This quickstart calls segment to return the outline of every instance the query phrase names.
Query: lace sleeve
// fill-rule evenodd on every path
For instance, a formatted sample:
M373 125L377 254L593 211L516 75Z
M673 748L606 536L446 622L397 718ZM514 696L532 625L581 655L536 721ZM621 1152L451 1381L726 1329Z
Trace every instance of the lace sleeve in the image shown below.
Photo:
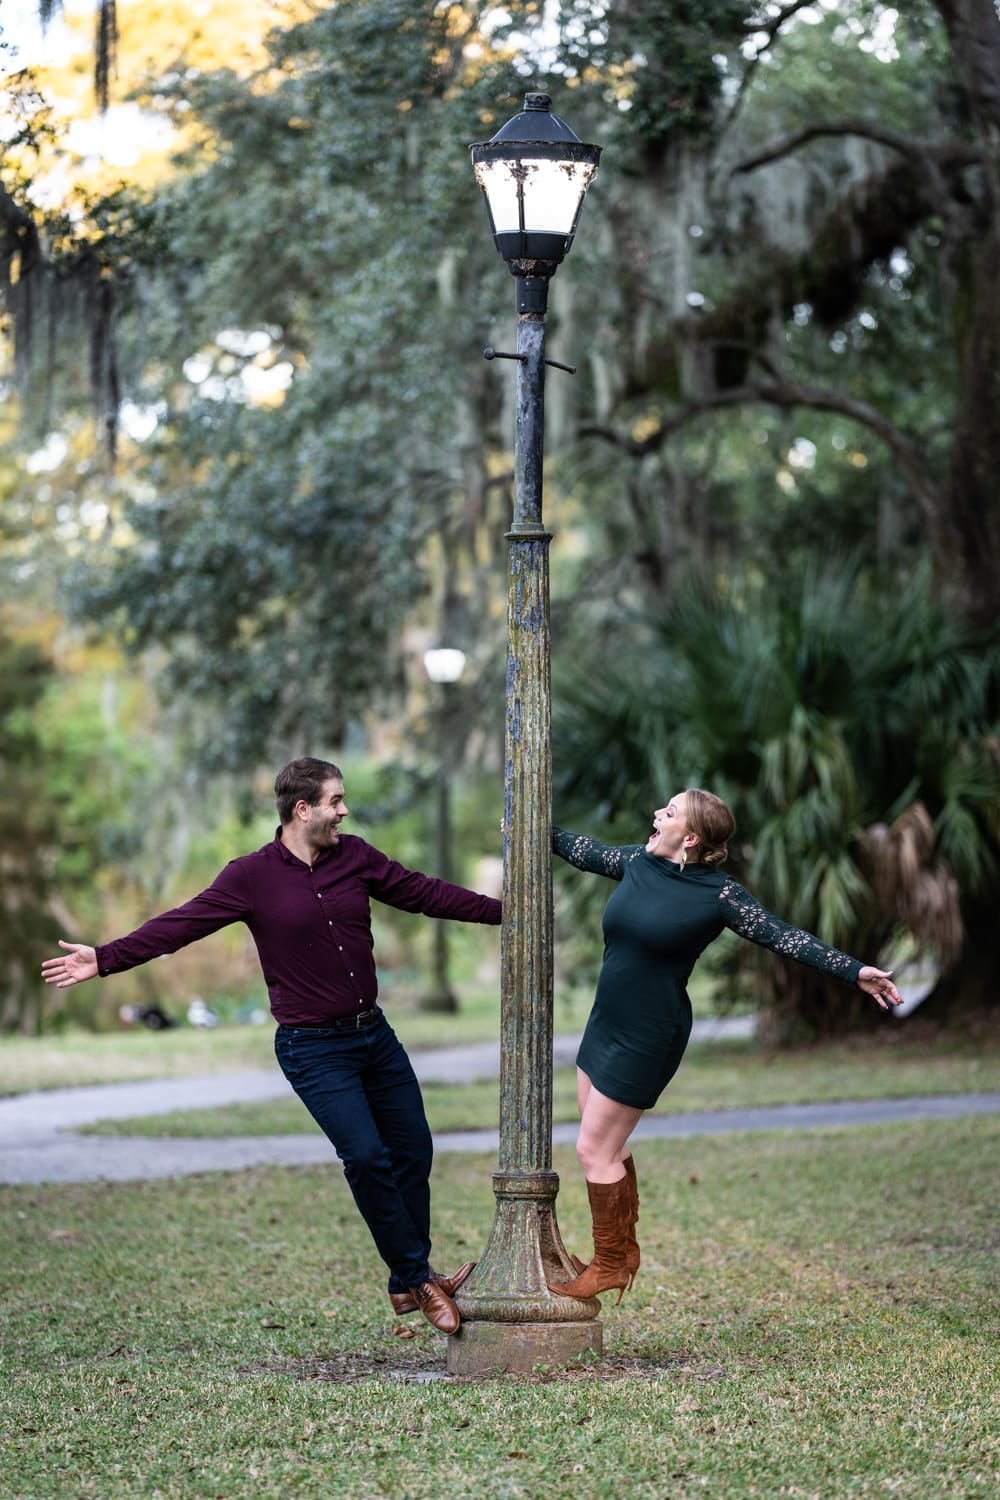
M840 980L849 985L856 985L862 964L847 954L828 946L809 932L788 925L768 912L744 887L728 879L719 896L726 926L742 937Z
M640 845L615 847L604 845L586 835L572 834L558 828L553 828L552 845L555 854L567 862L582 870L603 875L616 880L622 880L627 862L641 851L644 846Z

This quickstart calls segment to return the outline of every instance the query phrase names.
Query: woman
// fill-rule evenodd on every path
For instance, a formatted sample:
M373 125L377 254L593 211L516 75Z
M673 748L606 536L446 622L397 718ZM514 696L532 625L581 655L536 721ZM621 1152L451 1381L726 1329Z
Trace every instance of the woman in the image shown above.
M690 1035L692 1016L685 984L697 958L724 928L865 990L884 1009L902 1002L889 973L863 964L770 915L746 890L719 870L736 824L728 805L707 791L688 788L655 813L653 832L645 846L607 847L587 837L553 830L554 852L578 868L620 881L604 913L605 952L595 998L577 1057L577 1093L581 1119L577 1152L585 1173L592 1215L595 1257L588 1267L574 1257L578 1277L550 1286L555 1293L585 1300L613 1287L621 1295L633 1282L641 1259L635 1233L639 1202L633 1160L626 1144L644 1110L653 1106L678 1068Z

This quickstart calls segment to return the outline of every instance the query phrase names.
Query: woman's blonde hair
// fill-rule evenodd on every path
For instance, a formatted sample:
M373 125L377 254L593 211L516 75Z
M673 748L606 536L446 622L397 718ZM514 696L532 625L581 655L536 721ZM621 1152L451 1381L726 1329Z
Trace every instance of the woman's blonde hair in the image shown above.
M699 839L701 851L701 861L708 865L720 864L728 857L727 843L735 831L735 819L728 805L715 795L702 789L692 788L685 791L686 807L686 820L691 830Z

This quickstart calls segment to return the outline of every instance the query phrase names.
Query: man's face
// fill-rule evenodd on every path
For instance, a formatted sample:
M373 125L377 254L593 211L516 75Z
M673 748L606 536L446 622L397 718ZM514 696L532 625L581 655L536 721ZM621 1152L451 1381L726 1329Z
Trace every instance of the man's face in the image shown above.
M338 777L325 782L318 803L308 807L308 818L306 824L306 835L311 846L316 852L333 847L339 842L339 825L350 814L345 799L343 783Z

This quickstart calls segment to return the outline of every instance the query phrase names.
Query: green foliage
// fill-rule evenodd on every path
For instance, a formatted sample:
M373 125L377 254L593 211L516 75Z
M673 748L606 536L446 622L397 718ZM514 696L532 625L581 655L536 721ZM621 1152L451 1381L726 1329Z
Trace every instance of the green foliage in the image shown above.
M54 913L61 903L87 891L103 861L122 855L120 811L109 799L114 781L106 776L110 761L123 773L128 761L123 749L91 715L92 705L60 698L58 680L51 660L38 644L0 629L0 767L3 777L3 795L0 799L0 946L3 980L0 1028L33 1031L41 1024L43 1005L37 966L50 953L59 930ZM51 998L44 1007L49 1014L61 1008Z
M0 802L0 949L4 956L5 985L0 1027L36 1031L42 1024L93 1023L99 994L93 989L62 993L42 987L38 972L41 959L52 955L58 937L78 937L80 928L100 921L107 906L125 888L135 898L149 882L148 847L154 836L157 849L153 884L170 864L164 850L176 833L163 798L165 764L157 758L153 733L136 722L143 708L116 684L107 663L76 660L76 672L63 674L37 642L0 632L3 695L0 755L5 787Z
M0 1024L6 1029L28 1019L27 1000L34 988L28 977L39 957L40 946L47 923L47 901L52 889L50 867L53 813L42 801L38 779L39 745L30 716L43 694L52 669L47 659L34 644L18 642L4 632L0 637L0 763L6 792L0 804L0 950L3 954L4 1001L0 1013Z
M527 27L529 38L535 26L549 30L554 19L558 26L556 70L585 85L599 80L608 100L625 111L624 128L615 132L615 146L628 153L636 166L648 166L664 148L675 149L686 141L705 142L716 122L725 75L725 50L738 47L747 35L749 7L745 0L706 0L702 3L688 3L684 0L635 0L629 4L596 4L591 0L569 0L555 8L555 16L538 5L510 6L516 28Z
M955 72L946 36L934 5L918 4L899 10L888 41L883 29L888 7L879 0L848 0L833 7L809 6L808 15L784 28L746 92L739 123L749 145L820 120L859 116L917 137L934 137L942 128L959 126ZM837 171L835 146L829 169ZM826 148L820 142L810 149L822 154ZM875 42L882 35L882 50L877 54Z
M672 609L648 620L642 644L612 639L585 674L570 675L563 680L555 721L557 819L564 824L574 812L600 820L612 841L635 843L648 823L649 811L686 785L706 785L733 804L742 831L733 852L739 875L776 914L873 963L904 927L933 951L937 929L914 918L904 879L887 908L874 905L865 831L897 820L915 805L925 808L934 826L934 854L925 861L928 873L943 859L958 881L965 910L972 915L999 877L1000 772L994 745L1000 713L1000 640L995 629L983 635L959 628L931 598L925 577L889 598L868 586L855 566L842 564L812 571L797 589L758 588L729 597L689 589ZM771 1005L788 1012L792 1003L818 1017L828 1013L825 983L796 968L794 980L771 965L762 984ZM625 676L609 666L628 648L632 670ZM742 944L742 963L755 964L753 950Z
M393 460L367 432L352 438L349 455L336 419L326 431L292 431L288 416L255 416L200 402L172 434L195 461L202 454L208 471L195 491L162 486L155 499L130 511L136 543L96 566L84 560L78 572L80 607L92 616L120 615L133 648L174 643L163 691L208 710L191 718L205 766L219 771L257 760L268 745L304 737L342 740L347 713L364 702L372 686L372 660L384 659L415 585L402 514L388 514L399 479Z
M466 378L468 327L455 328L436 291L435 268L474 199L463 142L476 127L476 92L450 97L461 62L460 37L446 8L372 1L320 12L306 24L275 35L268 86L252 90L228 72L162 86L163 96L196 111L205 144L193 170L160 196L136 252L157 266L146 295L144 400L169 412L118 507L128 540L109 555L81 558L75 574L77 607L85 617L117 621L132 648L169 647L165 693L201 705L190 726L204 765L216 769L259 757L307 731L335 742L393 675L400 627L424 590L421 539L446 526L459 499L454 414ZM250 404L240 374L260 365L246 335L268 346L267 362L294 370L289 394L273 408ZM183 362L198 350L209 363L195 394Z

